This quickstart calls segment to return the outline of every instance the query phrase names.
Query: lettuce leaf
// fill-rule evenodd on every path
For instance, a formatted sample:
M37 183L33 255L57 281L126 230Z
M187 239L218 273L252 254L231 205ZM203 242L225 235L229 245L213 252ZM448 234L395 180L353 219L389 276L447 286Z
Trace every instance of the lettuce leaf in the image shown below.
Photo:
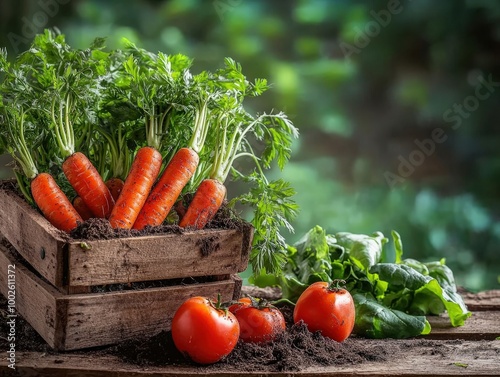
M389 308L381 304L375 299L368 294L357 293L353 295L356 309L356 315L354 333L370 338L395 338L399 339L413 337L430 333L431 327L425 316L416 316L407 314L401 311Z
M440 262L434 262L425 265L430 275L425 275L410 266L403 264L399 264L383 263L375 265L370 268L370 273L376 273L380 279L388 283L388 292L404 292L408 295L412 295L413 299L408 301L407 307L402 307L401 302L393 303L386 303L391 307L398 306L399 310L404 310L410 313L418 315L439 314L447 310L452 326L462 326L464 322L471 314L467 309L460 295L457 293L453 275L450 269Z
M381 232L375 232L372 236L355 234L344 232L342 232L335 235L338 245L339 245L349 250L349 254L354 263L363 268L367 269L380 261L383 245L388 241Z
M429 333L430 326L425 316L441 314L447 310L452 326L460 326L471 315L457 291L452 271L445 264L444 260L430 263L423 263L413 259L403 259L403 244L400 236L396 231L391 232L395 253L394 263L388 263L387 252L384 248L388 241L381 232L365 235L343 232L329 235L319 226L315 226L292 246L288 246L286 252L287 263L281 275L260 274L250 280L258 286L275 285L281 286L284 298L294 302L311 283L318 281L331 282L336 279L345 280L347 288L354 297L356 308L356 319L355 332L360 335L377 338L405 338Z

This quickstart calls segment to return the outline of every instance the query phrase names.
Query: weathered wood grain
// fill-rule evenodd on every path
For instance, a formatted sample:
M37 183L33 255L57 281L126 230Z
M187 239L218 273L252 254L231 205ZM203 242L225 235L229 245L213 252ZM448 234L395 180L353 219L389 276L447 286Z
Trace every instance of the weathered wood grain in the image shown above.
M64 349L69 350L117 343L123 340L138 337L151 336L163 330L170 330L171 321L176 310L188 297L199 296L216 297L219 292L223 299L228 301L232 299L235 289L235 280L229 280L216 282L127 291L92 294L69 295L64 298L67 303L67 323L65 345Z
M52 284L59 287L63 287L64 267L63 255L65 242L61 232L54 227L42 216L17 195L7 190L0 189L0 234L4 236L18 251L25 260L32 266L48 281Z
M493 340L500 336L500 311L476 311L472 316L466 320L464 326L458 327L452 327L447 316L448 315L434 316L426 316L432 328L432 332L424 337L431 339L458 339L477 340L482 339Z
M86 286L144 281L171 279L176 278L231 274L247 269L248 255L242 264L245 252L244 240L249 236L238 230L215 230L211 229L192 232L186 232L181 235L175 234L154 235L143 237L90 241L70 243L68 247L68 285L73 286Z
M461 294L469 310L474 311L484 311L495 310L500 311L500 290L491 290L478 293L469 293L471 292L461 293Z
M15 282L16 298L15 307L17 312L22 316L29 321L30 325L36 330L49 345L57 347L64 339L65 316L64 309L59 300L62 296L56 289L36 276L19 262L12 253L0 244L0 292L7 298L7 265L15 265Z
M339 365L328 367L311 367L293 373L293 375L304 377L333 376L416 376L420 377L429 376L500 376L499 364L500 342L486 341L440 342L438 346L433 342L411 347L411 343L401 340L373 340L359 339L352 341L379 343L381 348L390 343L396 346L396 351L384 361L363 363L356 365ZM214 365L209 367L195 366L151 366L143 367L127 364L115 356L87 354L50 354L31 352L18 352L17 374L12 375L49 377L147 377L192 376L196 377L207 376L270 376L279 377L292 375L291 372L278 372L268 373L259 371L237 370L226 364ZM3 358L0 362L0 372L8 373L6 362Z

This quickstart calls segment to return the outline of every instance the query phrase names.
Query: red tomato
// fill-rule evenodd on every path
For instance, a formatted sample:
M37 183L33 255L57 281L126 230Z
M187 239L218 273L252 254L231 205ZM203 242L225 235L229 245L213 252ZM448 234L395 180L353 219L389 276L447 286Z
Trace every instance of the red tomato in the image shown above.
M245 342L254 342L258 343L271 341L275 339L277 335L286 329L286 324L282 313L275 307L262 302L258 302L249 298L241 298L238 302L230 306L228 310L235 314L240 326L240 339Z
M309 286L301 295L297 301L293 316L295 324L302 319L310 332L321 331L322 335L341 342L348 338L353 329L355 320L355 308L353 299L350 293L346 290L342 288L331 288L327 282L316 282Z
M232 313L234 314L237 311L245 307L251 306L252 304L252 302L250 298L249 297L239 298L238 302L235 303L230 306L229 306L228 310Z
M285 320L282 313L276 308L271 306L267 307L259 308L249 306L236 310L235 314L240 326L240 339L245 342L253 342L258 343L271 341L275 339L277 335L284 331L286 328Z
M226 310L218 308L209 299L202 297L193 297L184 302L176 312L172 321L172 335L174 343L178 350L196 362L202 364L208 364L217 362L232 351L236 345L240 334L240 327L234 315Z

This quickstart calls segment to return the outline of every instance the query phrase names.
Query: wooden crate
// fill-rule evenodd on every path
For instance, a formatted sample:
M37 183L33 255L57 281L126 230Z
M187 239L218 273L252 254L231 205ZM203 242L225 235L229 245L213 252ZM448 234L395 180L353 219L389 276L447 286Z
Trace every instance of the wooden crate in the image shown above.
M16 267L16 309L52 347L58 350L71 350L111 344L139 336L152 335L162 330L169 330L172 317L179 305L189 297L197 295L216 297L219 292L225 301L239 296L242 280L235 274L247 268L253 230L250 225L243 230L206 230L185 232L181 234L169 234L90 241L73 240L53 227L49 222L15 193L9 190L0 189L0 234L13 247L0 246L0 291L5 297L7 293L7 266L14 263ZM101 292L96 287L132 284L139 287L157 286L150 288ZM192 280L202 283L186 284Z

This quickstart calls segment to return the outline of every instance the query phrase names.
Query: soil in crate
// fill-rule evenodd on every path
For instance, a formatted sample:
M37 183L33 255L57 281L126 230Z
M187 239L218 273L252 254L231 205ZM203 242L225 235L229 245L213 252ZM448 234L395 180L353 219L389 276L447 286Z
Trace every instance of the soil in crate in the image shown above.
M106 219L92 218L80 224L69 235L61 231L61 235L68 238L68 240L105 240L117 238L134 237L163 234L182 234L184 229L174 224L173 225L147 226L143 230L125 229L114 229ZM244 232L250 225L237 216L232 209L227 206L227 201L224 201L221 207L214 217L205 227L205 229L237 229ZM23 198L23 197L14 181L0 181L0 190L7 190ZM212 244L208 241L206 245L200 245L203 255L211 253ZM192 198L192 194L187 194L183 199L183 208L189 203ZM172 211L174 217L178 216L176 211ZM180 212L179 207L176 210Z

